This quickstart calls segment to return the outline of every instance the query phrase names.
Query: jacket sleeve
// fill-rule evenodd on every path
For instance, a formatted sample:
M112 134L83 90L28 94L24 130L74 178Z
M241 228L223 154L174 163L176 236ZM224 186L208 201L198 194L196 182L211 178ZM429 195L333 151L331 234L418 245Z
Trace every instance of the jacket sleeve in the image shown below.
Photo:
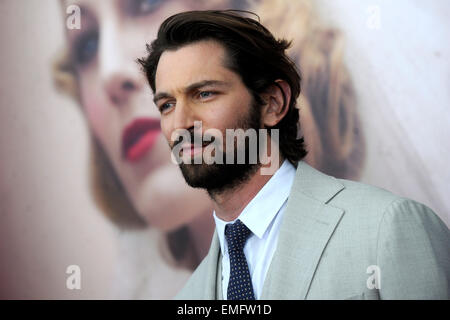
M377 244L377 261L380 272L379 293L381 299L450 299L450 232L448 228L431 209L419 203L406 199L400 199L393 202L386 210L379 226Z

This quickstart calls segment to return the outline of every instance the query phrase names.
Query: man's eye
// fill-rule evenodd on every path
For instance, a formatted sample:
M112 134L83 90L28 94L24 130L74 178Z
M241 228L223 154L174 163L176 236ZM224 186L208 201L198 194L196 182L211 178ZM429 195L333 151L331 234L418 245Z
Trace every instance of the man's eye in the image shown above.
M135 16L144 15L146 15L156 10L163 1L164 0L131 0L128 7L129 7L129 13Z
M170 108L175 104L173 103L166 103L162 104L159 108L159 111L162 113L169 109Z
M211 97L213 94L213 92L208 91L204 91L199 93L199 97L203 99Z
M96 55L98 50L99 37L97 32L93 32L87 34L80 37L75 46L74 51L74 60L76 64L81 66L85 65L91 61Z

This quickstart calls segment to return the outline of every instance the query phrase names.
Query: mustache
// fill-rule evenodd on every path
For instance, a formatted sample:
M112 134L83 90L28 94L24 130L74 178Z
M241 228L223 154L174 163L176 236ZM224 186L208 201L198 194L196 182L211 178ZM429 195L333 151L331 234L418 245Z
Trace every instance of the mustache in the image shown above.
M190 143L194 143L198 141L200 142L200 145L204 146L213 142L216 140L216 136L211 136L209 140L208 141L204 141L204 137L205 137L201 132L197 133L193 130L189 130L189 133L180 134L173 140L169 143L171 150L173 149L179 144L183 142L189 141Z

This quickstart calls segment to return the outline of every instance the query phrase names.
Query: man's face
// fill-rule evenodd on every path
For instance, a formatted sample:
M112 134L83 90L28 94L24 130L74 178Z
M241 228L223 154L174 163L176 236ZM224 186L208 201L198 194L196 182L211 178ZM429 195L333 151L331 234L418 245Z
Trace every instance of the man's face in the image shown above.
M177 142L171 140L178 132L189 130L196 135L203 135L206 130L215 129L221 132L224 143L226 129L234 129L241 128L245 130L250 128L257 129L261 127L261 119L259 109L255 104L252 96L238 75L225 67L226 54L222 45L214 41L203 41L185 46L173 51L165 51L160 58L155 79L156 88L155 97L155 102L161 113L161 126L163 134L169 142L170 147L174 148ZM188 184L194 187L206 188L210 193L219 192L237 185L244 181L259 168L259 164L249 164L247 160L245 164L205 164L180 164L181 170ZM188 145L183 151L183 156L195 157L203 154L205 146ZM201 121L201 132L194 128L194 121ZM227 151L223 143L224 158Z

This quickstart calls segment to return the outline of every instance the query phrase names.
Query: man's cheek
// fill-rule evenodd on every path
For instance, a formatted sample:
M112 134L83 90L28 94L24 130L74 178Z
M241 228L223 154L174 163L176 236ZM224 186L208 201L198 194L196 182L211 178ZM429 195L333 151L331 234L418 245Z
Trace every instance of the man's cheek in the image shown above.
M161 129L164 136L170 147L173 143L171 141L172 132L169 128L166 121L162 119L161 120Z

